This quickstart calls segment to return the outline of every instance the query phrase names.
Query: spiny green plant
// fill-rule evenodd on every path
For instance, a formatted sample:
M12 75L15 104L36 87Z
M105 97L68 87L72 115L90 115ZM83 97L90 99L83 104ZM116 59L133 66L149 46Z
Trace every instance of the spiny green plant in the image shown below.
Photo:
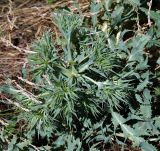
M145 8L140 8L140 0L131 0L123 1L119 0L115 1L106 1L102 2L92 1L91 6L91 23L87 22L86 17L63 9L55 11L53 14L54 21L58 28L61 34L59 38L55 40L52 39L54 33L47 32L38 40L33 44L32 48L35 53L28 56L32 76L32 80L29 81L23 77L19 77L20 82L12 81L1 88L1 92L10 95L10 99L6 98L11 107L12 111L16 112L14 117L8 116L3 119L0 137L3 150L63 150L70 151L75 150L79 151L84 150L103 150L107 148L107 144L115 141L124 148L126 141L131 141L133 145L145 150L157 150L151 142L159 142L160 116L154 114L152 102L156 96L152 87L154 79L158 79L151 70L149 62L150 55L144 51L151 48L156 43L159 47L158 36L158 25L156 17L155 24L148 30L142 33L132 30L132 36L126 40L125 36L131 29L125 29L125 23L132 19L137 23L138 20L136 11L141 11L145 12ZM29 90L23 87L25 83L29 84L33 89ZM13 114L10 110L7 114ZM98 12L103 12L102 16ZM37 140L40 144L35 144ZM102 22L103 25L98 25ZM130 9L129 13L126 11Z

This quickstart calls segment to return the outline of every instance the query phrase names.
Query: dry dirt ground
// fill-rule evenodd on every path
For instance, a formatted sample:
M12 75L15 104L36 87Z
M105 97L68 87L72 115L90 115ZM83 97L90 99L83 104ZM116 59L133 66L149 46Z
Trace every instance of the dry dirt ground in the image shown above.
M63 7L64 5L69 4L69 0L62 0L55 3L51 5L47 5L45 0L8 0L0 0L0 85L2 85L8 77L15 79L19 76L21 76L22 67L23 68L27 67L27 61L26 57L30 50L31 44L42 35L45 31L50 30L53 32L58 34L57 28L55 26L52 20L52 12L55 8L59 7ZM87 13L87 9L89 5L88 0L80 0L80 5L82 10ZM109 151L121 151L120 147L116 144L113 143ZM129 146L126 149L126 151L139 151L136 149L134 149ZM4 107L0 104L0 109ZM4 96L1 93L0 96Z
M1 0L0 3L0 84L8 77L10 77L15 78L16 76L21 74L21 69L26 66L27 61L25 57L28 53L30 50L30 45L47 30L51 30L55 33L57 33L57 30L52 20L52 11L57 8L65 6L70 4L70 2L66 0L62 0L55 3L51 5L47 5L47 2L44 0L29 0L23 1L25 0ZM88 3L89 4L87 0L81 0L81 7L84 11L88 7Z
M30 46L34 40L38 38L45 31L50 29L55 30L55 27L52 21L51 12L53 7L57 7L55 6L59 4L58 3L53 6L48 6L45 1L41 0L30 0L24 1L20 0L16 0L13 2L10 0L7 3L6 0L4 2L0 1L0 56L0 83L9 76L13 78L14 78L18 75L21 74L21 68L25 66L27 61L25 57L30 50Z

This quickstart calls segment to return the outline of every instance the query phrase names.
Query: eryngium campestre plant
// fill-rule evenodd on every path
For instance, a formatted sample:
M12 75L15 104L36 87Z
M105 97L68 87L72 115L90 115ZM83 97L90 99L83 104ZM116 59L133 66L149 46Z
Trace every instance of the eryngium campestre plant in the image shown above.
M143 149L157 150L154 146L148 143L149 141L158 140L160 120L159 116L152 116L152 101L151 88L152 84L151 80L152 74L148 62L148 56L144 50L146 46L151 44L151 37L150 33L138 34L133 31L134 36L124 41L124 35L130 30L123 30L119 24L134 15L134 9L139 7L139 0L133 1L128 0L123 4L117 2L112 13L104 14L102 21L106 19L103 26L98 26L97 13L93 13L94 11L98 11L104 8L101 3L92 2L91 8L93 14L91 25L86 24L85 17L63 9L56 11L53 15L54 20L60 32L59 38L55 40L51 39L55 34L47 32L38 40L33 44L32 48L35 53L28 56L28 60L30 65L32 76L32 82L26 80L19 76L22 84L27 83L32 86L31 91L25 89L22 85L15 82L13 86L7 86L2 91L8 92L16 103L11 102L15 105L19 114L10 121L8 120L9 125L2 129L1 135L2 141L9 145L8 149L13 150L17 150L29 148L41 150L66 150L70 151L75 150L102 150L106 148L107 143L115 141L124 147L126 139L132 141L133 145L140 147ZM124 5L126 5L133 9L130 13L125 14ZM19 133L14 132L17 123L21 129ZM105 9L108 11L111 6L110 1ZM42 140L43 143L38 145L34 142ZM146 141L151 135L153 139ZM23 126L19 124L23 121Z

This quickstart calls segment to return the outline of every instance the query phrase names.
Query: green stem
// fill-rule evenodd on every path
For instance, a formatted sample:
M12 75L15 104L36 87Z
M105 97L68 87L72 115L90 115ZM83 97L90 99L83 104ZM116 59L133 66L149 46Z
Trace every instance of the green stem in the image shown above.
M100 85L95 81L89 77L84 75L82 75L82 77L88 80L98 86Z
M67 46L68 54L68 62L72 61L73 59L72 60L72 55L70 46L70 42L71 32L69 32L69 36L67 40L66 38L67 42Z

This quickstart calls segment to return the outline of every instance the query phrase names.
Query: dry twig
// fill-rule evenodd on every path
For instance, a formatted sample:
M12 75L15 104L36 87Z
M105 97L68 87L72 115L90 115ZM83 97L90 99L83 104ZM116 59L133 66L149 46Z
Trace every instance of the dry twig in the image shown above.
M2 124L4 126L10 125L9 124L5 122L1 119L0 120L0 124Z
M152 24L151 20L150 15L152 4L152 0L149 0L151 1L146 4L149 6L148 15L148 25L150 28Z
M22 110L26 112L29 112L29 110L23 107L17 102L12 101L12 100L5 97L6 100L10 103L14 105Z

